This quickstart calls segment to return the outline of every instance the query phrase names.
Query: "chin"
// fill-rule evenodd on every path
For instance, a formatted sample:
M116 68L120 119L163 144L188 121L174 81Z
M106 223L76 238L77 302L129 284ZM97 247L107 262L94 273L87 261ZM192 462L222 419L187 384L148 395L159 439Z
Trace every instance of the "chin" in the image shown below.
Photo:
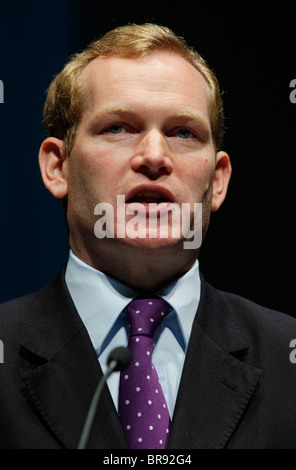
M182 246L184 240L173 238L147 237L139 237L131 238L125 237L127 238L121 240L123 245L127 247L140 249L144 251L151 250L153 251L162 249L166 250L175 249Z

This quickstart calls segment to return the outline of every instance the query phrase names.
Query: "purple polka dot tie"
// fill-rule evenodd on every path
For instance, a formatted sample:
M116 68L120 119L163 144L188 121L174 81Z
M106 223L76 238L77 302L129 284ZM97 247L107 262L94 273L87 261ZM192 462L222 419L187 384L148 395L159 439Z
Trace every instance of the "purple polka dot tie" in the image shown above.
M135 449L162 449L166 448L169 432L170 418L166 403L156 370L152 363L153 337L164 316L169 312L170 308L166 302L159 298L151 299L137 299L130 303L127 310L130 323L130 334L128 346L132 354L132 360L128 367L120 373L119 414L130 448Z

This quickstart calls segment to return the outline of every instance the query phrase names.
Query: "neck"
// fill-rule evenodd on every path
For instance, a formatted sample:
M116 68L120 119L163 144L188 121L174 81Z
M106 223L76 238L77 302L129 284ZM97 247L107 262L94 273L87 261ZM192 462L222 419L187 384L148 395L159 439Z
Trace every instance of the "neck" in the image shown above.
M114 278L136 290L147 294L158 290L162 287L180 277L184 274L193 266L198 254L195 250L185 250L177 246L151 249L140 247L120 246L120 243L100 243L100 247L96 246L96 250L87 249L72 242L71 248L75 255L87 264Z

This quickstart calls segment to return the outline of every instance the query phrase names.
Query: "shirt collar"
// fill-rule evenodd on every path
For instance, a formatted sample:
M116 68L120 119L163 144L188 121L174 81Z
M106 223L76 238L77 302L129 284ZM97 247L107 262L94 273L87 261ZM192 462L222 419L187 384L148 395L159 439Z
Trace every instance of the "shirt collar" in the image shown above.
M192 326L198 307L200 298L201 284L199 273L199 263L197 259L192 268L176 281L157 293L171 305L176 314L179 326L183 337L184 343L186 348L188 344Z
M136 291L111 277L93 268L82 261L70 250L65 276L67 286L73 301L82 320L85 325L91 340L96 350L99 350L104 340L110 331L120 314L125 308L138 294ZM185 275L159 291L155 294L160 296L170 304L173 309L172 314L176 315L186 348L188 343L194 317L198 307L200 296L200 287L199 264L197 259L195 264Z

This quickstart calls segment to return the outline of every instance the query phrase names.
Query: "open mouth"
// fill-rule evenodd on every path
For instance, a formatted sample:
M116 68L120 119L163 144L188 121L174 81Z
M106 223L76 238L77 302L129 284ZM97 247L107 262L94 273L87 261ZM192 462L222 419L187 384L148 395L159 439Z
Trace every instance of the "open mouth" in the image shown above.
M163 189L138 189L140 190L135 189L132 193L127 199L126 203L140 203L145 205L150 204L157 204L168 203L168 204L173 202L173 198L171 194L167 190Z
M138 193L127 201L129 203L139 203L146 204L155 203L153 204L167 203L171 202L166 198L160 195L153 191L144 191Z

